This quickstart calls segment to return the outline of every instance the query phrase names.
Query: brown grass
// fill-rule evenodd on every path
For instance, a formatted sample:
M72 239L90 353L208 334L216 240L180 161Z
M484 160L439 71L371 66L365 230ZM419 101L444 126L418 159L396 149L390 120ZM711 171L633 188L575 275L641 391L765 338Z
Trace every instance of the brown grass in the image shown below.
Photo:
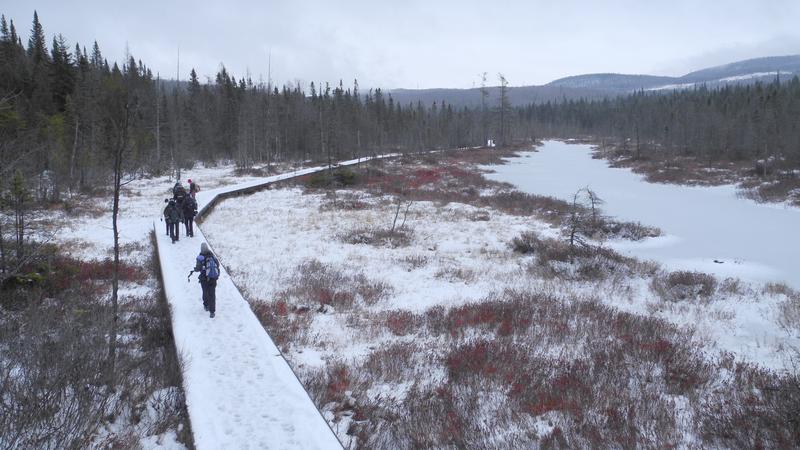
M357 245L358 244L364 244L379 247L388 247L392 248L405 247L409 245L413 236L413 231L405 227L401 228L399 227L392 230L387 228L377 227L358 227L339 234L338 239L345 243Z
M557 443L572 448L597 448L672 447L686 445L686 436L696 435L703 446L784 448L800 442L792 412L797 404L796 378L778 376L732 360L729 356L716 360L707 358L700 345L682 330L661 320L620 312L598 303L570 300L527 291L507 291L475 303L450 308L436 307L418 315L401 309L379 314L388 334L406 339L372 351L364 360L348 363L336 360L308 379L316 402L340 417L354 417L347 435L357 437L358 445L368 448L389 445L394 448L437 447L543 447ZM516 432L525 429L536 419L548 421L554 428L543 435ZM374 385L407 386L386 397L376 397L366 394ZM683 407L695 412L697 421L684 422ZM444 378L426 376L444 369ZM682 403L674 403L671 396L680 396Z
M674 302L688 300L707 300L716 293L717 285L717 281L713 276L705 273L689 271L677 271L666 274L661 274L654 277L651 284L651 288L664 301Z

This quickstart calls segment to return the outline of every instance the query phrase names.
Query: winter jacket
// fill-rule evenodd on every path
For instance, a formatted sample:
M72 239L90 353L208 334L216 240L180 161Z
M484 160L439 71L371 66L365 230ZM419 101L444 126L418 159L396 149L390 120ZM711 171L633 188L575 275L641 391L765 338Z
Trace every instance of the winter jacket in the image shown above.
M196 259L196 264L194 270L195 272L199 272L198 280L202 283L210 281L216 283L216 280L209 280L206 271L206 259L210 258L214 260L217 264L219 266L218 262L211 252L200 253Z
M179 223L183 221L183 216L182 212L175 202L171 200L165 208L164 213L165 220L169 223Z
M176 183L176 184L173 188L173 198L176 199L176 200L186 196L186 190L180 183Z
M188 219L190 218L194 218L197 213L197 204L195 200L190 196L186 196L181 205L184 218Z

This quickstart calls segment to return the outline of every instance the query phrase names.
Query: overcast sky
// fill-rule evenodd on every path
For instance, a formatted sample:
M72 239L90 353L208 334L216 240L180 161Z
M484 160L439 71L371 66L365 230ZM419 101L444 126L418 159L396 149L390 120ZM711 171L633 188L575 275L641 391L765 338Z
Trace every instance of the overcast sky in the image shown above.
M496 73L504 72L511 85L542 84L564 76L596 72L642 73L679 76L689 71L751 57L800 53L800 0L668 0L504 0L498 2L462 0L325 1L217 0L212 1L90 0L86 1L4 0L0 12L13 21L26 43L35 8L50 42L54 33L62 33L73 47L76 41L89 48L95 38L109 61L124 58L126 43L132 54L164 77L175 77L179 46L182 79L194 66L202 78L213 77L222 63L238 78L249 71L254 79L266 78L268 54L272 55L272 79L278 82L343 81L349 86L356 77L360 85L389 88L471 87L480 83L478 74L488 71L490 84L496 84Z

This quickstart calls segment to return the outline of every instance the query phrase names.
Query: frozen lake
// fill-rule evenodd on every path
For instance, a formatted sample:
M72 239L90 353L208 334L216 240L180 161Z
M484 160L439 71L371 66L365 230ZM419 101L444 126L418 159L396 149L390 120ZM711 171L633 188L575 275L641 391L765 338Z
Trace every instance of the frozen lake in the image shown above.
M523 152L519 158L510 158L508 164L488 167L496 172L486 176L494 180L512 183L524 192L555 197L571 201L576 190L588 186L605 201L603 208L606 214L622 219L659 227L665 236L641 242L610 242L609 246L638 258L655 260L672 269L688 269L714 273L723 277L734 276L756 281L783 281L800 289L800 268L797 261L800 256L800 209L775 205L765 205L737 197L735 186L695 187L648 183L640 176L627 169L610 168L605 161L592 159L589 145L571 144L558 141L546 141L537 152Z

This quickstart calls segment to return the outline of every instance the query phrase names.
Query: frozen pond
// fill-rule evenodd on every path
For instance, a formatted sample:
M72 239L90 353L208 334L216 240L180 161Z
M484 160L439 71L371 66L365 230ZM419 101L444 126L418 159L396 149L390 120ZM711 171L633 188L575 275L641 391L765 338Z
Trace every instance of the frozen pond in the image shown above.
M495 171L488 178L514 184L522 191L569 200L578 189L588 186L605 201L603 208L607 214L623 220L637 221L661 228L665 236L637 243L627 242L611 242L610 247L643 259L655 260L672 269L686 269L712 272L723 277L734 276L757 281L784 281L796 288L800 288L800 209L774 205L765 205L737 197L734 186L708 187L691 187L649 183L628 169L609 168L605 161L592 159L589 145L570 144L558 141L548 141L535 152L525 152L505 165L488 167Z

